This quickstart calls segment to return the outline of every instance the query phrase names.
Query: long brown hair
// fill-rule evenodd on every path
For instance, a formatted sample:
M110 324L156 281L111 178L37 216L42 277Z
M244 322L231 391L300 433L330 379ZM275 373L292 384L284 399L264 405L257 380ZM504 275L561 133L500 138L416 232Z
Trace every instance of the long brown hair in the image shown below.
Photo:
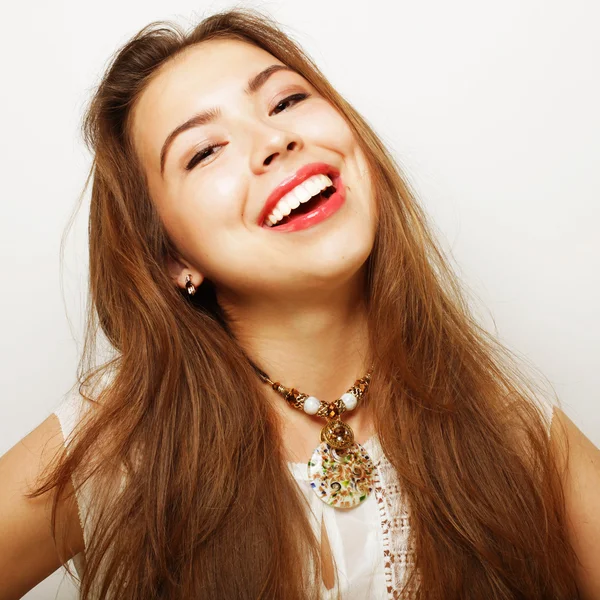
M564 503L557 452L549 441L536 384L504 346L476 322L465 292L433 234L433 229L393 158L363 117L335 90L304 51L268 17L252 9L237 8L208 16L188 33L172 22L150 23L117 52L93 96L83 123L84 137L93 154L89 226L90 296L85 345L78 372L79 392L94 408L78 428L69 453L61 452L48 478L31 496L57 488L57 499L72 479L78 489L87 479L94 482L93 518L81 586L81 599L270 598L290 600L317 598L321 577L319 544L311 530L303 499L283 457L277 421L264 398L264 388L228 328L210 281L205 281L192 301L172 285L165 258L174 251L153 206L130 137L131 108L158 69L188 46L216 38L240 40L255 44L298 72L345 117L368 159L378 211L376 242L368 260L365 290L374 369L367 401L374 414L376 431L387 456L395 469L410 513L410 543L415 555L409 578L418 599L576 598L575 555L566 536ZM114 354L100 365L97 340L107 341Z

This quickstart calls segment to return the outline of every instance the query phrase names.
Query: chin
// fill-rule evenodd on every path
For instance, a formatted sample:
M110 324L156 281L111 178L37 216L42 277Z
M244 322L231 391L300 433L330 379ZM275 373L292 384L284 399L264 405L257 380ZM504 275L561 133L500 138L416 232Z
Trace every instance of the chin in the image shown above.
M321 252L304 263L303 279L310 280L306 282L309 287L321 287L326 284L335 287L342 285L359 276L365 267L373 246L372 240L364 240L359 244L355 238L348 239L341 245L337 237L324 247L320 247Z

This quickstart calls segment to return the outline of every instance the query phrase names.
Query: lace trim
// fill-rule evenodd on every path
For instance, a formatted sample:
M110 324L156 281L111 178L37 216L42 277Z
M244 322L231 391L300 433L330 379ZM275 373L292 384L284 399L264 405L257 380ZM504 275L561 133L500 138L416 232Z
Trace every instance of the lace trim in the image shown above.
M414 564L414 551L409 546L409 539L410 527L409 516L394 468L382 452L380 457L375 466L374 489L380 516L383 539L384 567L387 593L388 598L394 600L411 597L416 590L414 583L404 591L409 595L401 595L402 590L406 583L408 571Z

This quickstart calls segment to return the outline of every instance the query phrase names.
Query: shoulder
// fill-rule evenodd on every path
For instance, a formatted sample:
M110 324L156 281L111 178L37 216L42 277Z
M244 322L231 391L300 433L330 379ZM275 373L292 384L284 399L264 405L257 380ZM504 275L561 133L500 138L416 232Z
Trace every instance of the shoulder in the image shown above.
M34 498L26 497L41 482L63 443L60 425L55 415L50 415L4 454L0 459L0 532L0 570L3 574L3 590L13 590L19 597L62 565L49 526L52 504L51 499L54 489ZM67 560L83 550L84 545L77 504L72 497L73 487L69 481L64 494L58 501L58 510L61 517L57 524L66 536Z
M600 599L600 451L559 407L555 407L551 430L551 441L559 448L559 455L564 457L564 462L561 466L561 470L564 488L568 533L576 553L581 563L578 572L578 582L583 599Z

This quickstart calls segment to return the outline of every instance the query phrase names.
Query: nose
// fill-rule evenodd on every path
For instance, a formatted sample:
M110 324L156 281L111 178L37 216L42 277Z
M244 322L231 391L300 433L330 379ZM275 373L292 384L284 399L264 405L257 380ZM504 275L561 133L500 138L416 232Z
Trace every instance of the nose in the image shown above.
M292 153L298 152L304 145L300 135L294 132L284 129L264 124L255 127L251 133L251 147L250 167L253 173L260 174L273 168L273 162L284 160Z

